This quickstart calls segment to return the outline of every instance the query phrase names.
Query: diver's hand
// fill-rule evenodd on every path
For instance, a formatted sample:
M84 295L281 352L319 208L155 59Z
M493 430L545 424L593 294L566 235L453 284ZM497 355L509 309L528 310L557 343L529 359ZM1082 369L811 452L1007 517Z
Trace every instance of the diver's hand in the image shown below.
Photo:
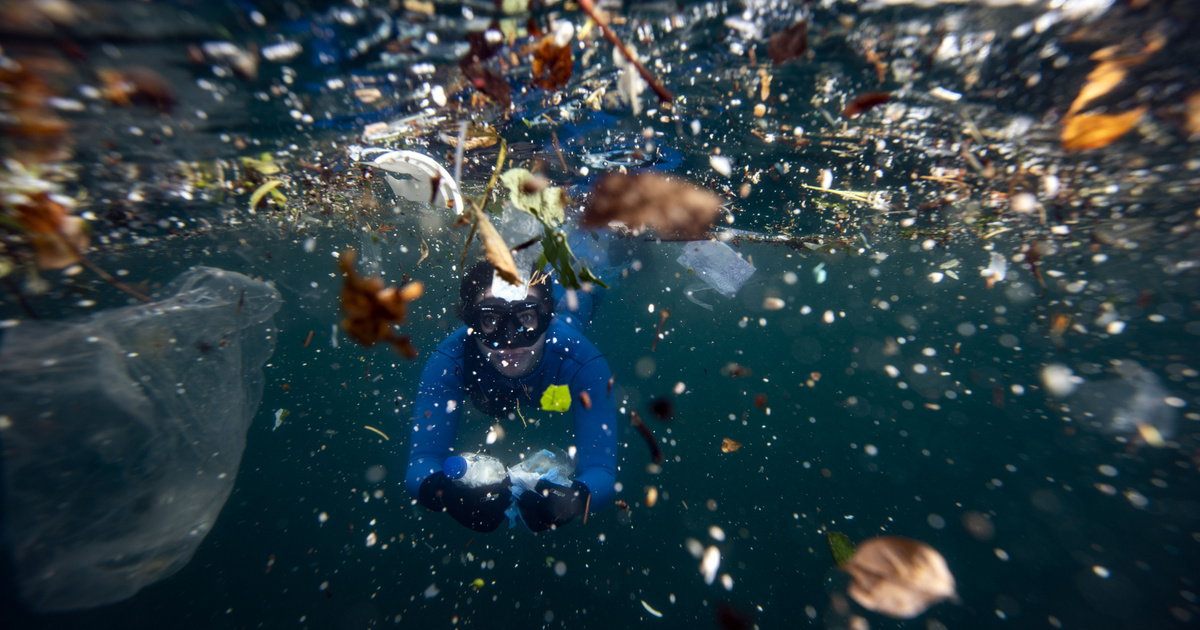
M576 481L569 488L543 480L536 485L536 490L522 493L518 499L518 505L523 519L528 527L535 532L561 527L576 517L584 514L589 502L590 492L583 483Z
M508 478L499 483L473 488L458 485L439 471L427 477L420 486L418 499L421 504L432 511L444 511L465 527L481 532L489 532L495 530L505 518L505 510L511 502L512 494Z

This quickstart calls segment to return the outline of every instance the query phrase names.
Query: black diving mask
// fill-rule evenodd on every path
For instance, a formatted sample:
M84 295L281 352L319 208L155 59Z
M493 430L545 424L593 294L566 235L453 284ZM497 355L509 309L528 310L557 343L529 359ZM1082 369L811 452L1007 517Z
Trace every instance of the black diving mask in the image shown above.
M511 302L498 298L487 298L473 306L466 320L473 333L483 340L485 346L493 348L522 348L532 346L549 328L552 317L541 300L523 300Z

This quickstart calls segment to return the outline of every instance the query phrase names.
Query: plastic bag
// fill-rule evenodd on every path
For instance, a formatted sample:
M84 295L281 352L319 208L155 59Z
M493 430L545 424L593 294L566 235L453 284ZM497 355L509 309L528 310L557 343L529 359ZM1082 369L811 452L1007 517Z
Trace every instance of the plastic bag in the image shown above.
M729 246L719 241L699 241L687 243L677 261L714 289L729 298L733 297L755 272L755 267L741 257Z
M544 480L560 485L568 487L572 485L570 477L574 470L574 462L564 453L556 453L546 449L542 450L526 458L516 465L509 468L508 474L511 481L514 500L526 491L534 491L539 481Z
M457 484L470 488L476 488L501 483L507 475L505 467L499 459L486 454L464 453L459 456L453 456L447 459L443 467L443 472Z
M234 273L200 266L185 273L167 288L169 298L150 304L104 311L76 323L25 322L7 332L0 348L0 440L3 444L6 528L15 561L20 594L36 611L65 611L99 606L128 598L145 586L171 576L185 566L214 523L234 484L249 427L263 392L262 367L274 351L276 333L273 316L282 301L274 286Z
M518 522L524 523L519 507L518 498L527 491L536 491L536 485L543 480L562 486L568 487L572 485L571 476L574 471L574 461L564 452L555 452L543 449L508 469L508 475L511 482L512 500L505 512L509 519L510 529Z

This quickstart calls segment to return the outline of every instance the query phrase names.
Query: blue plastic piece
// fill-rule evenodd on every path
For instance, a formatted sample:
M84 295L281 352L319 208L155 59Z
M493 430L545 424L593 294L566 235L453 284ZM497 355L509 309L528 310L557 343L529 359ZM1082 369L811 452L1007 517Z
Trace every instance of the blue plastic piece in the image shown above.
M445 460L443 467L443 471L447 478L453 480L462 478L467 471L468 463L465 458L458 456L451 456Z

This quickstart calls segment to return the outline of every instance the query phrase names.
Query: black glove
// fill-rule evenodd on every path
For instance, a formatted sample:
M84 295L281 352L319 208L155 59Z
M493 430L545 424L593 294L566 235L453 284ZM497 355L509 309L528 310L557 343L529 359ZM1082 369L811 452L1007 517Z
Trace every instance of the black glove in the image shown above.
M505 518L505 511L511 502L512 494L509 482L506 478L503 482L474 488L462 486L447 478L443 472L439 471L428 476L419 487L418 501L427 508L434 511L444 511L465 527L481 532L489 532L495 530Z
M518 505L523 519L528 527L535 532L561 527L576 517L584 514L589 502L590 492L583 483L576 481L569 488L543 480L536 485L536 490L522 493L518 499Z

